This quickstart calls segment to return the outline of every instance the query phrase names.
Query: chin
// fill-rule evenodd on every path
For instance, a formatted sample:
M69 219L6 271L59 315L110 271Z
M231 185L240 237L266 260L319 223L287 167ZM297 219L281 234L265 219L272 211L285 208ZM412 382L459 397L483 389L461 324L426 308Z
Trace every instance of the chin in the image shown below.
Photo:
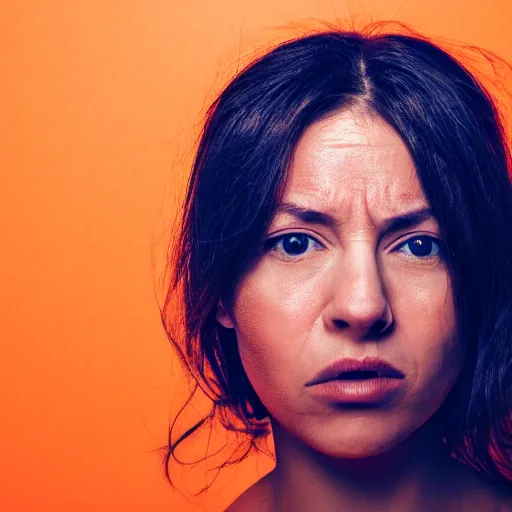
M333 451L331 449L329 455L335 458L354 459L363 459L377 456L393 449L398 443L380 443L376 445L365 445L363 441L356 441L360 443L359 446L348 446L340 447Z
M360 427L351 432L344 429L339 430L317 440L312 446L319 451L333 458L356 459L362 459L377 456L394 449L404 440L408 438L414 431L399 431L392 429L386 432L383 428L366 428L364 429Z

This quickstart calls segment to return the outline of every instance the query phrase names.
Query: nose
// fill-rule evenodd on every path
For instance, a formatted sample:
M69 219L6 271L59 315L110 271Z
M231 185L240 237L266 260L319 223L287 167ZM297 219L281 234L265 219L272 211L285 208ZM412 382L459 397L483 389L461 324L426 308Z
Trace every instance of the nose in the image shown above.
M373 246L365 242L359 242L351 244L339 257L339 261L334 265L329 295L330 299L324 311L324 322L328 330L341 331L355 341L374 341L380 339L393 322L392 311L386 293L385 284Z

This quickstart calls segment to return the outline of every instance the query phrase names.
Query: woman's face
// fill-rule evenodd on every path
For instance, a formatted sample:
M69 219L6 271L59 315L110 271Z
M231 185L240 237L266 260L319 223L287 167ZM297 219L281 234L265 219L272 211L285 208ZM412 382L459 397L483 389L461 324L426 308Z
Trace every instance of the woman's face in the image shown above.
M458 375L462 361L462 350L456 338L454 307L450 279L443 257L439 226L434 218L428 216L416 224L389 230L389 220L430 206L419 183L411 156L398 134L378 117L352 108L313 123L304 133L295 149L281 205L268 230L264 252L242 279L235 295L232 317L220 306L217 317L222 326L235 329L240 356L248 378L272 418L286 430L328 456L353 458L376 455L394 447L425 423L441 405ZM319 371L334 362L346 358L361 360L367 357L377 357L390 363L403 374L394 391L383 401L360 403L345 396L339 400L321 393L318 386L307 386ZM297 217L286 204L320 212L325 216Z

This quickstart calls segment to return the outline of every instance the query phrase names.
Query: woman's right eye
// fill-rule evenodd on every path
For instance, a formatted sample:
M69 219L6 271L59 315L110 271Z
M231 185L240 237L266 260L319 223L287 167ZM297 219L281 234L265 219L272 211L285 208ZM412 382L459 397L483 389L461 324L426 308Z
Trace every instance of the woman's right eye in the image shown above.
M325 247L314 238L303 233L288 233L286 234L271 238L264 242L264 251L275 251L283 255L288 259L294 259L298 256L302 256L311 250L321 250Z

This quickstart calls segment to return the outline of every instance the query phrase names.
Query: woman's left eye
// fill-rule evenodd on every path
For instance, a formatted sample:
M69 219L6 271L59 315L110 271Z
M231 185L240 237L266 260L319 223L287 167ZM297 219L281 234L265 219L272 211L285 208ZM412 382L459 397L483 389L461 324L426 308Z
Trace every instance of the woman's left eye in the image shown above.
M313 250L317 250L325 248L317 240L310 236L303 233L289 233L269 239L264 242L264 251L273 250L277 250L277 251L285 254L288 258L292 258L295 256L301 256L313 248Z
M395 250L400 252L404 252L410 256L425 259L436 257L444 257L443 245L442 241L433 237L425 235L418 235L410 238L398 246ZM409 249L405 251L400 250L406 248L409 246Z

